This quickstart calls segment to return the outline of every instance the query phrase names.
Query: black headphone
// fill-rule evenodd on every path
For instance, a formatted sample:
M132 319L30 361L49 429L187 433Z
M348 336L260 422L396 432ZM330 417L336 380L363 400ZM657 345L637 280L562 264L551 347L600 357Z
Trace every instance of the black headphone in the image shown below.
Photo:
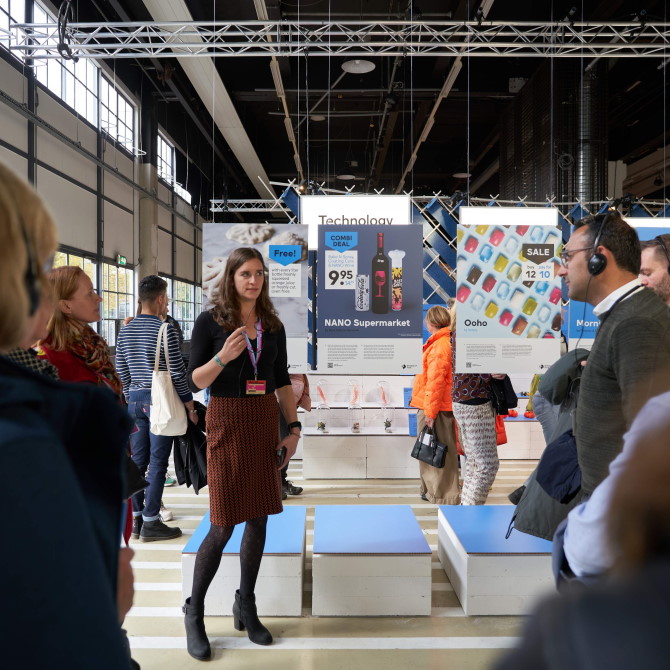
M25 285L29 300L29 315L31 316L37 311L41 297L41 286L37 271L37 264L34 252L22 220L20 220L20 226L26 249L27 257L27 266L24 278Z
M602 253L598 253L597 250L604 227L609 218L610 214L605 214L602 220L593 244L593 252L587 263L587 268L590 275L595 276L601 274L605 269L607 265L607 258Z
M667 271L670 275L670 255L661 235L654 238L658 245L663 251L665 256L668 261L668 266Z

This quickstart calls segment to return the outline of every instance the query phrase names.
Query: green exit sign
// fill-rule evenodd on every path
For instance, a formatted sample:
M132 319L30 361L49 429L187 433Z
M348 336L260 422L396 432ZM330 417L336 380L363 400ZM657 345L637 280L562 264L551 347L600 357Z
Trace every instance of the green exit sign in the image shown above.
M127 264L127 260L126 256L118 254L116 258L119 265L125 265Z

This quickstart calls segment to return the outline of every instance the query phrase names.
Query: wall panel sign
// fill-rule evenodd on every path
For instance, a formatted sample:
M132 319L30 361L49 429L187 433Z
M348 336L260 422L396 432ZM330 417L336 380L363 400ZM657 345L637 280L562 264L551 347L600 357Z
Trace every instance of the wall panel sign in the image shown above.
M310 249L316 249L318 241L318 226L323 225L406 225L410 223L410 196L331 195L323 196L300 196L300 223L309 226L308 243Z
M462 207L457 231L458 249L457 263L456 372L469 373L540 373L556 361L560 354L561 310L561 279L557 275L562 241L558 211L552 208L490 207Z
M208 223L203 225L203 267L202 271L203 309L207 309L211 304L211 299L217 295L228 257L233 250L239 247L255 247L263 256L268 269L269 295L286 330L289 371L297 373L308 372L310 368L307 362L308 306L307 226L291 224L230 224Z
M568 319L568 344L570 349L577 347L590 349L593 343L599 322L593 311L593 305L571 299L569 304ZM636 229L640 240L649 240L659 235L670 233L670 219L666 218L636 217L623 217L629 224Z
M318 225L317 317L318 369L323 372L355 374L411 374L420 371L422 348L422 225L392 226L365 225Z

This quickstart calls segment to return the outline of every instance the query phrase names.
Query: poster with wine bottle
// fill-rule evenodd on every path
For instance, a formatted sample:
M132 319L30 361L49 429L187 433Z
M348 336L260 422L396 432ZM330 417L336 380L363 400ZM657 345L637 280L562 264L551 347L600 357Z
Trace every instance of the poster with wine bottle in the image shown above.
M561 280L558 275L562 238L557 209L550 208L509 207L461 207L457 234L456 335L456 373L541 373L559 358L562 321Z
M422 227L418 225L389 226L385 225L320 225L318 229L317 294L317 336L318 370L338 373L391 374L415 373L421 366L422 340Z

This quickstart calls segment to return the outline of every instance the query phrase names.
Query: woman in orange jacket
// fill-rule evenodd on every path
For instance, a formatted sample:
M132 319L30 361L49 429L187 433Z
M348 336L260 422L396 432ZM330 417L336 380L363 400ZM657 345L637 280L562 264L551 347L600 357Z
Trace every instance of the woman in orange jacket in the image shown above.
M435 504L459 504L458 466L451 395L452 387L452 358L450 338L451 316L444 306L435 305L427 311L425 321L430 336L423 348L422 372L415 377L413 392L410 405L419 409L417 416L417 427L419 435L426 424L432 428L438 440L448 446L444 468L437 468L420 461L420 492L421 498Z

